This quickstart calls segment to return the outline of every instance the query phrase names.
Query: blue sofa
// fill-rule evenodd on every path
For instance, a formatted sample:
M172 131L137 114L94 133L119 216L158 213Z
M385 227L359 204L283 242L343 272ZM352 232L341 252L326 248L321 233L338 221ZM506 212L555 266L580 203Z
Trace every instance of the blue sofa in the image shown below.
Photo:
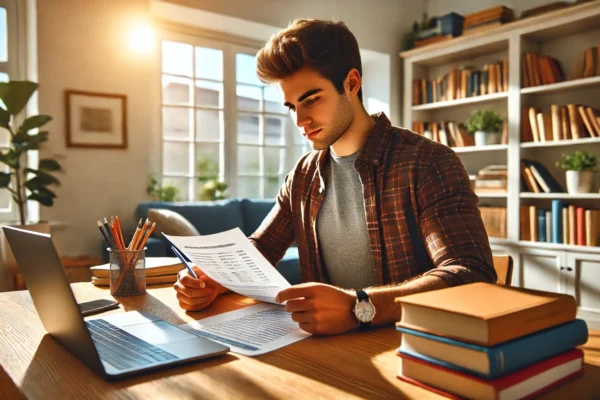
M208 235L239 227L248 237L255 231L275 204L275 200L262 200L239 198L218 201L186 202L145 202L138 205L135 211L136 220L146 217L149 209L156 208L168 209L177 212L187 219L198 230L201 235ZM290 247L281 261L277 264L276 268L292 285L300 283L300 270L297 247ZM147 249L146 256L150 257L175 256L172 252L166 241L153 235L148 240L146 244ZM105 249L103 253L106 261L108 256Z

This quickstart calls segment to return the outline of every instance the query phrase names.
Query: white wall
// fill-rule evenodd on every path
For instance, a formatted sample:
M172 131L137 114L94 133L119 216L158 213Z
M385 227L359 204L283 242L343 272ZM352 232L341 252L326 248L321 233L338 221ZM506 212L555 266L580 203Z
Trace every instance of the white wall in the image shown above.
M139 202L146 200L145 189L148 174L158 155L152 150L158 130L151 122L151 115L158 111L156 93L152 87L158 60L157 48L153 53L135 53L130 49L128 31L137 20L150 18L150 0L40 0L38 4L39 113L52 115L54 119L48 126L50 139L39 153L41 157L60 155L65 172L60 178L63 185L57 189L58 198L52 208L41 207L40 219L64 222L65 226L53 230L53 238L64 255L99 255L100 235L95 223L100 218L118 214L126 225L132 226L134 209ZM361 48L389 54L391 69L391 120L399 125L401 112L400 61L397 54L400 49L401 37L409 29L411 22L423 13L425 3L415 8L413 2L406 0L291 1L257 0L201 1L174 1L172 2L276 26L286 26L290 20L302 17L328 18L345 21L357 37ZM129 148L125 150L104 150L67 148L65 138L64 89L71 89L126 94L128 99L128 130Z
M425 0L427 12L429 16L437 16L446 14L453 11L464 16L479 11L499 5L503 5L514 10L516 18L520 15L522 11L547 4L555 0L479 0L475 1L471 0Z

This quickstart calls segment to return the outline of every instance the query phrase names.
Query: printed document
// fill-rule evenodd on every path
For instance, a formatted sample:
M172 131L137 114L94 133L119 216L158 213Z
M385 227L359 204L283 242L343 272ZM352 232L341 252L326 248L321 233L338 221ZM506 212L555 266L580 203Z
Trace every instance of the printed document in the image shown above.
M291 314L285 311L283 306L262 303L185 324L179 327L195 334L229 346L232 352L250 356L260 355L283 347L311 336L310 334L300 329L297 323L291 319Z
M163 235L173 244L190 260L195 264L208 276L225 287L237 293L260 301L278 304L275 299L276 295L282 290L291 286L287 281L249 241L245 235L238 227L231 230L212 235L184 237Z

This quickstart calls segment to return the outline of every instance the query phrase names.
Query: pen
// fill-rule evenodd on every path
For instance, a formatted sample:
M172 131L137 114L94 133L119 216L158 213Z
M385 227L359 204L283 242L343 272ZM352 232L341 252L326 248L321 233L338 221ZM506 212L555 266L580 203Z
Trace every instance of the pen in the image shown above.
M183 255L179 252L175 246L172 246L171 248L177 257L179 258L189 271L191 276L195 278L196 279L198 279L198 277L191 267L185 259Z

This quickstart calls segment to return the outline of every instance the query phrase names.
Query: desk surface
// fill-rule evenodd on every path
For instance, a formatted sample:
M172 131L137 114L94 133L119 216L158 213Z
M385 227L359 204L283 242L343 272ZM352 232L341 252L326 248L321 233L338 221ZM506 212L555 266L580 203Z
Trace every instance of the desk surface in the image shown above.
M367 333L350 333L333 337L311 337L282 349L257 357L247 357L231 353L227 355L151 373L112 383L102 380L45 332L27 291L0 293L0 398L48 398L49 394L54 398L217 398L306 398L311 394L320 398L400 398L443 399L438 395L399 380L395 377L399 363L395 351L400 343L400 334L391 327L380 328ZM169 285L150 289L146 295L120 298L122 308L109 313L142 310L155 314L176 325L254 304L252 300L233 294L223 296L207 311L188 314L179 308L173 288ZM590 340L581 348L585 351L586 374L543 397L550 399L590 399L597 395L600 379L600 332L590 332ZM89 283L75 283L72 287L79 302L109 296L108 290L95 287Z

